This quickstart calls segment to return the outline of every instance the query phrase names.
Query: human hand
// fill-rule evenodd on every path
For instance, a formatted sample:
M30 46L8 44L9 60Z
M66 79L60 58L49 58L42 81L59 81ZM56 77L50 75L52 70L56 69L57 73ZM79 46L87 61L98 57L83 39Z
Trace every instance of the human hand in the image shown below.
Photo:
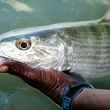
M33 68L24 63L16 61L15 60L3 57L0 57L0 72L4 73L8 72L9 73L20 77L21 78L30 85L35 88L40 90L58 104L61 105L62 101L62 97L64 93L64 88L65 86L69 86L70 84L74 84L74 85L82 81L83 79L82 77L75 74L76 73L71 74L71 72L67 71L62 71L64 72L53 70L55 69L47 69L36 67L38 68Z

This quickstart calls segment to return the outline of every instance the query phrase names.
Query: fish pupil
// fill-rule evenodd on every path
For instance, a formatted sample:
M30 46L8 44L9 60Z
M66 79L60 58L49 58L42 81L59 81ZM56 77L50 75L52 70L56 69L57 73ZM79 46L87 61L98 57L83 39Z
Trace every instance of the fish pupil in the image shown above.
M25 48L23 49L27 48L27 43L26 42L22 42L21 44L21 48Z

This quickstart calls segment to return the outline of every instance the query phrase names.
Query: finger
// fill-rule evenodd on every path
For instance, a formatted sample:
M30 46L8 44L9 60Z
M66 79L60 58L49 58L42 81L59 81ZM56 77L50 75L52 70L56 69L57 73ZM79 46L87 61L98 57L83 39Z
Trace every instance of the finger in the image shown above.
M0 73L3 73L8 71L8 66L4 65L1 65L0 68Z
M8 58L2 57L0 55L0 73L3 72L1 73L6 72L8 71L8 66L7 65L9 61Z

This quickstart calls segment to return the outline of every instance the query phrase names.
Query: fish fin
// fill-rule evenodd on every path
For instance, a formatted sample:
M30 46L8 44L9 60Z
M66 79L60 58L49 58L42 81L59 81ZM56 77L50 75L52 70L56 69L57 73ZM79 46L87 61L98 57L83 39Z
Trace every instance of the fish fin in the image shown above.
M71 71L71 69L67 70L63 70L62 72L68 75L69 75L75 79L80 82L85 82L86 80L79 74Z

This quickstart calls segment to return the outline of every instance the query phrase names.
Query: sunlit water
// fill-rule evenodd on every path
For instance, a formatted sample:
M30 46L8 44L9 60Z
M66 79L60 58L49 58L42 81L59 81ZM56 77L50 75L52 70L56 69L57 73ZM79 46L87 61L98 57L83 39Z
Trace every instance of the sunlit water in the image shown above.
M13 29L19 28L36 26L49 24L61 22L72 21L86 20L95 19L99 18L104 15L104 14L108 8L110 3L109 0L0 0L0 33L6 32ZM45 96L39 92L39 91L32 88L18 78L14 77L10 75L1 75L0 80L0 110L44 110L42 109L49 110L55 110L59 109L58 107ZM109 81L108 76L107 78L99 79L93 83L99 87L107 87L107 85L109 85L107 81Z

